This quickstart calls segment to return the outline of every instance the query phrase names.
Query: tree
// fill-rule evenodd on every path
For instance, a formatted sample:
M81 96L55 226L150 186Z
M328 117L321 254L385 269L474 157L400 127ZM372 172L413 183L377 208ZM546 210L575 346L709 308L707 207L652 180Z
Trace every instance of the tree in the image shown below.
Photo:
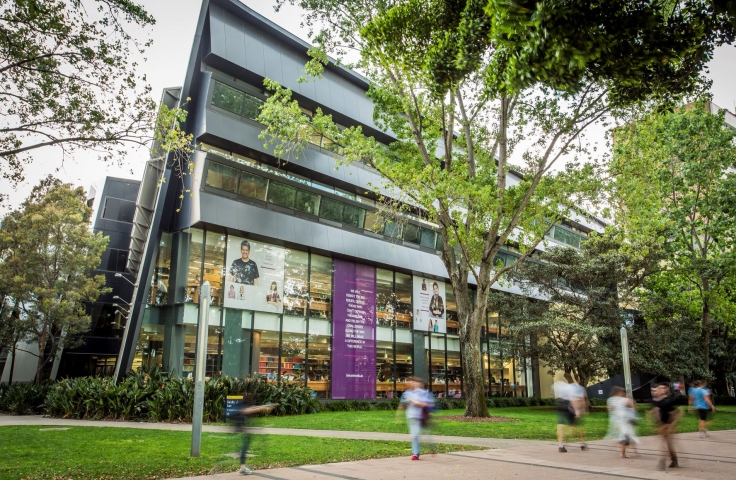
M0 106L3 112L0 127L0 157L6 161L2 176L14 182L22 180L26 154L42 147L57 146L66 154L80 148L96 150L107 159L123 156L122 147L127 144L146 144L156 110L145 76L138 76L134 54L143 53L144 46L135 41L126 29L152 25L155 21L141 6L130 0L2 0L0 29Z
M107 244L108 238L90 232L89 225L92 210L87 205L84 191L49 177L36 186L20 210L13 212L4 219L0 231L3 256L0 265L0 276L6 279L11 304L17 312L27 339L36 343L39 349L36 381L41 382L44 367L64 347L73 347L81 341L77 336L89 329L90 320L83 302L92 302L108 290L104 288L105 280L103 275L91 276L91 272L99 266L101 255Z
M732 292L736 282L736 251L733 247L733 240L736 236L736 159L735 132L725 125L723 114L715 115L707 111L705 103L701 101L677 110L653 113L620 129L615 133L614 156L610 169L614 180L612 198L617 199L617 218L632 239L655 238L665 244L669 255L664 269L651 289L650 299L656 304L663 296L681 312L699 320L702 334L702 356L705 370L711 370L710 338L714 323L733 326L736 319L736 300Z
M340 128L319 108L311 118L304 115L288 90L267 79L266 86L273 91L258 119L267 126L263 136L285 160L299 155L312 135L323 135L344 162L365 162L380 173L394 192L386 202L391 210L418 209L437 225L444 243L440 256L448 273L457 304L468 416L486 416L479 335L485 320L491 286L516 265L495 268L494 257L502 246L511 244L520 250L519 264L531 254L555 222L578 211L578 206L594 199L598 184L594 167L571 159L565 168L555 170L561 158L590 153L579 140L581 132L616 108L653 95L671 97L692 91L698 83L698 71L720 38L704 14L690 3L677 4L666 10L658 3L623 1L608 7L609 2L539 2L537 11L495 1L446 2L438 0L375 1L365 0L283 0L277 3L296 3L306 10L306 23L312 28L323 27L315 36L316 46L305 72L318 76L330 53L339 54L354 48L361 56L355 64L372 82L368 94L375 104L374 117L378 125L398 139L387 147L364 135L360 127ZM561 25L574 13L583 33L570 36L577 28ZM638 47L651 28L658 33L651 46ZM515 55L528 52L541 61L528 63ZM476 282L475 303L468 283L471 277ZM546 24L554 16L557 28L548 31ZM596 6L611 14L594 15ZM555 44L549 45L542 41L551 34ZM509 176L511 171L518 171L518 180ZM646 12L646 23L636 20ZM679 35L670 35L675 24ZM628 59L619 63L617 55Z
M620 371L621 365L619 329L627 323L626 311L635 306L637 289L648 276L658 268L662 250L646 245L628 245L620 234L609 230L605 234L593 236L581 244L581 250L568 247L555 247L526 262L510 274L509 278L521 287L527 296L493 294L492 301L498 308L500 316L510 319L510 331L519 344L527 343L529 338L537 339L529 345L528 354L535 356L549 368L550 372L561 371L573 374L581 385L586 386L591 379Z

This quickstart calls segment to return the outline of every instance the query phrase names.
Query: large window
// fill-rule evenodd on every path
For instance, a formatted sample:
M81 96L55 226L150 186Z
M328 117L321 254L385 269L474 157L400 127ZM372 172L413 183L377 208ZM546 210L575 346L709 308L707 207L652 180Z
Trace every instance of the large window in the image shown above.
M318 398L328 398L330 389L331 365L331 337L326 335L321 335L309 334L309 348L307 372L308 383L308 387L313 390Z
M396 314L396 324L397 328L411 329L413 314L412 307L412 276L399 273L395 273L395 280Z
M376 341L376 398L393 398L394 390L393 363L394 357L393 346L392 342L384 341Z
M431 391L435 396L442 397L446 395L446 376L445 353L445 337L441 336L429 334L430 348L430 374Z
M134 371L141 367L148 368L155 366L163 367L164 341L165 326L160 325L142 324L139 336L132 365Z
M184 301L187 302L199 303L199 288L201 284L201 272L203 248L203 230L192 229L189 231L190 237L190 247L188 268L187 279L187 283L185 289L185 296Z
M222 356L221 349L221 328L214 326L208 326L205 377L219 376L221 372L221 360ZM185 377L193 378L196 365L196 349L197 325L185 325L184 364L182 370Z
M206 181L206 185L223 190L234 193L238 191L238 185L239 169L215 162L210 162Z
M441 238L430 227L423 227L407 222L400 223L393 220L385 220L377 210L370 210L277 181L271 180L210 160L206 182L207 186L261 200L265 200L276 205L319 216L325 219L360 228L394 238L402 238L407 242L433 249L441 249ZM313 187L322 189L350 199L372 204L361 197L332 188L325 188L320 184L282 171L263 168L270 172ZM236 156L228 154L226 158L237 161ZM213 152L214 147L207 146L207 152Z
M130 223L132 223L135 210L135 202L111 197L106 197L102 215L102 217L106 219Z
M296 188L279 182L273 181L269 182L268 195L268 202L287 208L294 208L296 192Z
M580 244L583 237L580 235L556 225L552 229L551 235L556 241L572 246L576 248L580 248Z
M222 289L223 283L224 261L226 242L226 236L222 234L212 232L208 232L206 236L206 240L204 264L204 280L209 282L211 286L211 305L218 306L222 305L223 299L223 293Z
M376 324L380 326L393 326L395 319L395 306L393 286L393 271L378 268L376 271L376 278L377 282L376 289Z
M458 334L459 330L459 325L458 321L456 301L454 293L450 284L448 283L446 286L446 317L447 333L452 334Z
M109 255L107 265L107 270L112 271L120 272L124 272L126 267L128 256L128 250L113 249L109 249Z
M252 119L256 119L259 115L259 111L263 101L242 91L220 82L215 81L212 99L212 105L235 114Z
M308 304L308 273L309 253L295 250L287 250L285 257L284 280L284 313L289 315L306 316Z
M264 375L269 382L275 382L278 380L279 372L280 348L279 350L279 332L266 331L261 333L260 340L259 363L259 374Z
M242 171L240 173L240 180L238 190L238 194L261 200L266 200L266 195L268 182L265 178Z
M171 255L172 247L172 233L163 233L160 240L159 249L153 274L151 280L151 291L148 304L157 305L166 305L168 302L168 294L170 274Z
M331 258L313 254L311 256L309 299L309 316L327 319L331 319L332 303L332 285L333 263Z

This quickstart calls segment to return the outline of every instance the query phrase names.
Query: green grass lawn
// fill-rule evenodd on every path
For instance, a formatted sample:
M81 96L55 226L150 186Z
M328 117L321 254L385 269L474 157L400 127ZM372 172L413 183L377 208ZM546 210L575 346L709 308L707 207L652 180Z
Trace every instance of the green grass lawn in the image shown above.
M189 458L191 434L187 432L95 427L71 427L67 430L42 430L55 427L22 426L0 428L0 480L35 479L73 479L77 480L106 479L156 479L236 471L240 460L226 455L240 451L240 437L235 434L203 433L201 458ZM411 455L409 442L369 441L289 436L254 435L251 447L253 457L248 459L249 467L258 469ZM452 445L439 445L439 452L473 450L477 448Z
M444 415L463 415L463 410L445 410L437 412L434 423L434 433L442 435L494 438L551 440L556 439L556 412L550 407L513 407L488 409L491 415L518 419L518 422L491 423L472 423L441 420ZM254 420L256 426L266 427L360 431L406 433L407 429L402 411L398 416L395 411L360 411L358 412L326 412L309 415L261 418ZM587 414L583 421L588 439L599 439L605 436L608 426L608 414L604 411ZM724 406L723 413L714 415L711 430L736 429L736 409ZM685 414L679 428L680 432L697 431L697 417L693 414ZM655 431L644 417L639 429L640 435L651 435ZM645 409L641 408L642 416Z

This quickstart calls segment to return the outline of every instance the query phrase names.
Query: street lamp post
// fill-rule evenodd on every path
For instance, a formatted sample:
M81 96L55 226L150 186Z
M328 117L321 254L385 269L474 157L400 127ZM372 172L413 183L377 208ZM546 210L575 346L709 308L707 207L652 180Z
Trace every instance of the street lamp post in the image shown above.
M633 399L633 393L631 380L631 376L629 354L629 348L627 331L625 327L621 327L620 331L621 339L622 351L622 355L624 371L625 385L626 391L628 398Z
M193 409L192 424L191 457L199 457L201 449L201 439L203 414L204 394L204 381L206 361L207 338L208 328L208 315L210 299L210 285L208 281L204 281L200 289L198 327L196 347L194 403Z

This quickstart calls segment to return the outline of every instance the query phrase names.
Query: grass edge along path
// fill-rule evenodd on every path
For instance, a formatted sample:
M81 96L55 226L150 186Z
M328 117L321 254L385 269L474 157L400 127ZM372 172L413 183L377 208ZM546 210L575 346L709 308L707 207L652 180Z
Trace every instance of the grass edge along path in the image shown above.
M443 420L443 417L464 414L463 410L442 410L435 414L433 424L433 433L437 435L484 438L541 440L556 441L557 412L551 407L500 407L489 409L490 414L494 416L512 418L520 421L491 423L481 422L456 422ZM385 411L353 411L349 412L324 412L307 415L257 418L253 420L253 426L261 427L393 433L406 433L407 429L403 412ZM604 411L597 411L584 416L583 422L588 440L602 439L606 434L608 429L608 413ZM714 414L710 430L736 429L736 415L731 408L724 408L723 412ZM646 417L649 406L640 406L639 412L642 422L637 428L640 436L652 435L656 432ZM678 429L678 433L697 431L697 417L695 413L685 413Z
M189 458L191 433L181 431L147 430L113 427L66 427L33 425L35 426L0 426L0 480L37 479L61 479L92 480L111 479L134 480L170 478L236 471L240 461L232 455L240 449L240 435L229 433L203 433L201 458ZM272 468L406 456L410 456L410 446L408 442L367 440L353 440L296 436L253 435L251 446L252 457L247 462L254 469ZM477 450L481 448L465 445L439 445L438 452Z

